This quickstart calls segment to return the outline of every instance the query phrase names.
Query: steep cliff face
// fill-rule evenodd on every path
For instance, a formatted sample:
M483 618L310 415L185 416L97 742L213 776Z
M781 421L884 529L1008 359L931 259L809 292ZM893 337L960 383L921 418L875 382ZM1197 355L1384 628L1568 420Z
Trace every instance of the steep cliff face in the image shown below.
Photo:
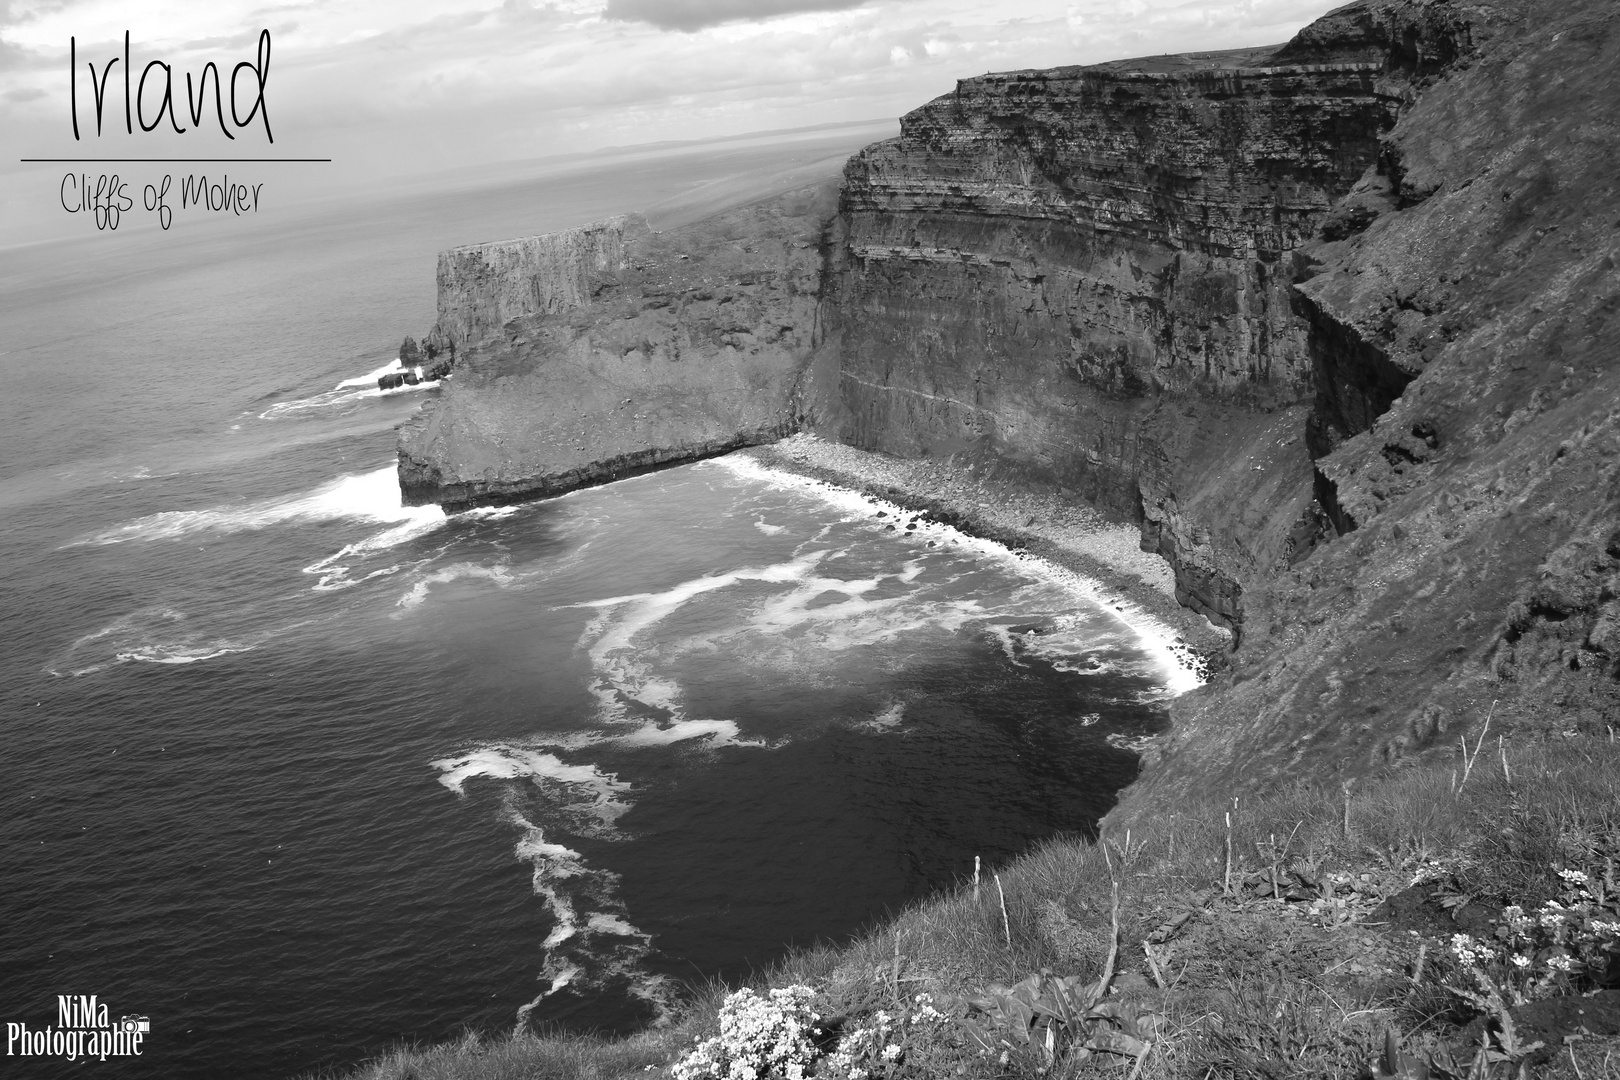
M1480 722L1495 699L1497 724L1553 715L1571 727L1620 716L1615 647L1620 643L1620 474L1616 466L1617 154L1616 10L1600 0L1363 0L1335 11L1282 48L980 77L904 118L901 138L868 148L848 166L826 321L841 350L842 437L901 455L959 455L1141 516L1143 544L1173 562L1183 603L1243 632L1230 674L1177 705L1176 737L1121 807L1120 820L1194 789L1239 791L1286 775L1364 772Z
M512 319L533 314L551 314L580 309L589 303L597 283L622 270L626 264L626 246L648 231L644 220L622 216L563 232L460 247L439 253L436 276L437 320L431 339L441 350L451 346L459 350L497 334Z
M823 230L834 209L835 188L828 182L665 233L655 233L638 217L626 217L563 233L447 252L440 260L440 334L463 341L456 373L440 396L400 430L400 485L408 504L439 502L452 509L541 497L781 437L799 426L797 388L813 358Z
M1298 776L1354 775L1479 729L1489 714L1494 732L1521 727L1599 733L1620 721L1620 254L1620 119L1620 14L1610 2L1430 5L1472 19L1474 52L1423 86L1385 140L1377 164L1357 186L1353 227L1329 227L1298 253L1298 295L1319 372L1311 430L1321 489L1345 532L1296 568L1277 574L1249 594L1248 633L1229 676L1178 703L1174 739L1115 813L1119 824L1192 791L1235 792Z
M1315 385L1307 322L1296 313L1290 257L1379 156L1382 136L1395 122L1408 82L1356 34L1342 51L1326 45L1295 64L1275 48L980 77L904 117L901 138L866 149L847 166L841 218L846 231L827 323L841 336L845 437L859 445L904 454L975 453L1003 464L1025 479L1057 485L1144 520L1144 542L1173 561L1186 602L1227 626L1241 622L1243 581L1291 554L1311 502L1309 449L1301 436Z

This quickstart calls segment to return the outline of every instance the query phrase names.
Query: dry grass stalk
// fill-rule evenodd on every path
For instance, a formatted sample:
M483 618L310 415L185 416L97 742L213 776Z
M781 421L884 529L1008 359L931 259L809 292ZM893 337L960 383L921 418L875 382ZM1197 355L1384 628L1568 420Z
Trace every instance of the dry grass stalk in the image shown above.
M900 976L902 961L900 931L896 924L894 939L894 948L893 965L891 975L891 992L897 1007L901 1007Z
M1150 942L1144 939L1141 943L1156 985L1162 991L1168 991L1169 987L1164 980L1162 973L1152 949Z
M1148 1041L1144 1045L1143 1049L1138 1055L1134 1066L1129 1076L1128 1080L1137 1080L1150 1053L1154 1045L1152 1041Z
M997 885L1004 930L1004 936L1007 947L1011 949L1010 926L1005 899L1005 894L999 874L998 872L994 877Z
M1273 899L1281 901L1280 886L1278 879L1278 871L1277 848L1275 841L1275 833L1271 833L1270 838L1271 872Z
M1487 718L1478 738L1472 755L1470 756L1464 735L1459 737L1461 742L1464 759L1464 768L1462 778L1457 784L1453 794L1458 796L1466 784L1474 764L1481 751L1484 739L1488 731L1497 701L1494 699L1487 714Z
M1225 866L1223 880L1223 895L1231 896L1232 850L1232 823L1231 812L1226 812L1225 817L1226 834L1225 839Z
M1106 995L1113 978L1118 955L1119 937L1119 882L1115 878L1111 884L1112 897L1111 920L1111 933L1109 950L1102 975L1092 996L1092 1005L1101 1001Z

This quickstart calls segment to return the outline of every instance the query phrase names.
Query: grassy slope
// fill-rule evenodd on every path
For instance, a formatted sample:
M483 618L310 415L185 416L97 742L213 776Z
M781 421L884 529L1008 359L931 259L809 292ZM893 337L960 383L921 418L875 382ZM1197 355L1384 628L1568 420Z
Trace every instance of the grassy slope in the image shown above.
M1225 896L1228 800L1186 805L1102 846L1053 842L1003 869L1006 923L992 878L927 902L845 947L801 952L755 983L759 988L805 982L823 991L823 1014L858 1017L893 1004L896 976L904 997L923 989L945 999L1016 981L1040 969L1095 979L1103 972L1111 942L1111 881L1120 882L1118 961L1109 1000L1163 1016L1139 1077L1352 1076L1377 1058L1389 1029L1414 1051L1456 1041L1477 1011L1443 987L1468 983L1443 942L1458 927L1435 922L1425 943L1380 902L1407 889L1421 867L1441 876L1420 890L1472 895L1457 917L1465 927L1516 901L1531 909L1558 893L1557 867L1597 866L1620 851L1620 744L1552 733L1506 746L1512 782L1488 750L1455 795L1459 762L1441 759L1414 765L1348 792L1302 786L1239 804L1233 816L1231 894ZM675 1026L622 1040L523 1036L394 1053L355 1074L366 1079L662 1076L694 1039L714 1034L722 987L699 991ZM1014 1051L1005 1060L981 1052L954 1022L921 1037L894 1068L894 1076L1036 1076L1038 1056ZM1620 1076L1620 1038L1583 1038L1558 1051L1537 1076ZM1278 900L1254 876L1268 872L1274 849L1279 863L1326 881L1333 899ZM1133 1060L1103 1053L1086 1062L1060 1056L1052 1076L1122 1075ZM1156 974L1141 943L1185 911L1191 916L1153 950Z

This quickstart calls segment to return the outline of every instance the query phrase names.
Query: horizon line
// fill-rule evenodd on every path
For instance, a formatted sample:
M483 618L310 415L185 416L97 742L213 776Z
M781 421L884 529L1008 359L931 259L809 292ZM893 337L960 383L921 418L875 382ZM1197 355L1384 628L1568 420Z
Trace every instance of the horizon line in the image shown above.
M19 158L19 163L330 163L334 159L328 158L114 158Z

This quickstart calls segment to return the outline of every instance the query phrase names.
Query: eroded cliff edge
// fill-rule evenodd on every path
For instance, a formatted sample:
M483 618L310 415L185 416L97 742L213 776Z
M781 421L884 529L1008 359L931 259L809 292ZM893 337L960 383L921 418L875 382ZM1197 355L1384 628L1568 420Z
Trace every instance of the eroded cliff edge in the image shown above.
M457 352L456 371L443 392L400 429L398 476L409 504L438 502L453 510L547 496L782 437L800 427L802 416L796 391L814 356L822 266L821 235L835 208L836 184L826 183L793 191L669 232L656 232L634 214L559 233L450 250L439 257L439 320L429 339Z
M1239 633L1229 672L1176 704L1172 735L1114 815L1119 822L1191 790L1237 793L1292 777L1354 776L1477 727L1494 702L1495 722L1599 727L1620 713L1620 518L1617 241L1617 15L1605 0L1363 0L1335 11L1281 47L981 77L907 115L900 136L852 159L836 203L809 191L661 236L628 219L566 257L568 284L485 291L531 314L468 317L466 360L439 406L403 432L400 470L408 496L462 505L542 494L808 427L869 449L949 459L1011 482L1086 499L1141 523L1143 544L1172 562L1182 603Z
M1424 6L1468 28L1469 43L1435 80L1419 80L1372 166L1295 259L1297 309L1305 319L1316 379L1306 439L1316 460L1321 505L1344 533L1300 564L1262 577L1247 594L1246 639L1228 676L1177 703L1173 739L1114 814L1120 823L1191 790L1235 793L1298 778L1352 777L1428 747L1451 745L1493 716L1493 733L1522 726L1599 734L1620 721L1620 189L1620 11L1602 1L1526 2ZM1367 5L1344 9L1339 22L1363 21Z

